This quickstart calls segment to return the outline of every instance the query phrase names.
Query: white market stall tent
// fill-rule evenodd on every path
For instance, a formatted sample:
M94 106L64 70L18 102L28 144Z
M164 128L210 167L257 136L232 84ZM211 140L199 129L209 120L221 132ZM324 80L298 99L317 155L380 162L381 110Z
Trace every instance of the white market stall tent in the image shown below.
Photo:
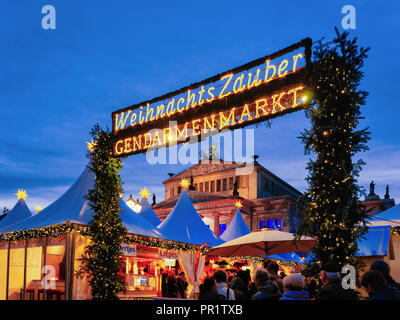
M92 218L92 212L86 197L88 190L93 189L95 177L87 165L81 175L69 189L55 201L47 207L36 214L28 217L18 214L21 219L15 219L13 223L0 225L0 269L0 299L10 299L15 300L37 298L44 299L45 294L55 294L49 298L65 299L90 299L90 289L86 280L74 276L75 272L79 269L82 255L89 242L89 237L80 231L85 228ZM174 242L176 235L169 235L168 230L162 231L140 215L133 212L121 199L120 206L122 210L121 218L129 234L136 236L141 239L158 239L163 242ZM43 291L42 281L44 272L48 272L50 278L55 279L55 289ZM179 241L185 244L195 244L190 237L179 237ZM23 211L24 202L19 202L16 207ZM33 232L35 236L24 237L29 232ZM50 266L49 270L44 270L43 266ZM216 235L214 240L222 242ZM199 237L198 242L202 242Z

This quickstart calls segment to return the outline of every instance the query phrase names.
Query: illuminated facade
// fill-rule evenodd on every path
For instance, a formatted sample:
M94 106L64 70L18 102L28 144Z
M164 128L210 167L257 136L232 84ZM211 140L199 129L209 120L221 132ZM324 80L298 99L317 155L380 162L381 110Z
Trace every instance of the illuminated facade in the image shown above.
M205 222L217 235L221 234L229 224L235 213L236 209L235 203L239 198L242 203L242 215L250 230L256 230L261 227L266 226L292 232L297 228L300 218L300 214L296 207L296 201L301 193L286 182L256 162L250 168L241 163L225 163L222 159L219 163L200 163L163 181L165 188L165 200L152 207L161 220L167 216L177 201L182 190L180 181L184 178L192 181L192 188L188 192L194 206ZM233 194L237 190L239 196Z

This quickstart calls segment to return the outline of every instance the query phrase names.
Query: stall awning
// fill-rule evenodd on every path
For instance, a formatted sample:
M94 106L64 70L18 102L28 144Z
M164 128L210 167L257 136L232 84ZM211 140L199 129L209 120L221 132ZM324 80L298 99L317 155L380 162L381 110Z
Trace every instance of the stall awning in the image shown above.
M370 227L368 232L365 236L365 239L359 239L358 244L359 249L356 255L359 256L386 256L388 252L390 233L391 226L377 226L375 227Z

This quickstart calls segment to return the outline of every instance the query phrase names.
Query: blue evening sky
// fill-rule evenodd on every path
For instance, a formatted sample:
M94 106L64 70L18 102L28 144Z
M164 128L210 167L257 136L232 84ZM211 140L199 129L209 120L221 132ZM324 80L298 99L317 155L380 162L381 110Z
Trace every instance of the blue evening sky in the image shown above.
M111 125L111 112L174 90L275 51L307 37L317 40L334 37L334 27L338 26L341 32L342 6L350 3L356 7L356 30L351 30L351 35L359 37L360 45L372 47L364 69L366 77L361 87L371 93L362 111L367 120L361 125L369 126L372 134L369 152L358 155L367 163L358 181L367 189L371 180L376 181L376 192L383 198L386 184L391 184L391 197L400 202L400 155L398 86L399 24L400 1L387 1L383 4L369 1L139 1L15 0L0 2L0 33L2 38L0 52L0 206L14 207L17 188L25 188L28 193L27 203L32 208L37 205L46 206L56 199L75 181L88 161L85 155L90 128L97 122L104 126ZM300 132L310 124L303 111L273 120L271 130L262 126L255 129L255 153L260 156L260 163L301 191L305 190L307 173L304 168L309 156L304 155L303 146L297 138ZM126 193L137 197L141 187L146 186L161 201L164 197L162 181L167 178L169 172L179 172L188 165L149 165L143 155L127 158L122 173ZM41 26L41 9L46 3L56 7L56 30L44 30Z

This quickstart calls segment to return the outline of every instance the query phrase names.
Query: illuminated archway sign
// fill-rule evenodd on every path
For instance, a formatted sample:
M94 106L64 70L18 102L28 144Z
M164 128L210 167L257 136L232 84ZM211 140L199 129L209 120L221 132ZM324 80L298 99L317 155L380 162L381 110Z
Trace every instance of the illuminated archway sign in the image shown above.
M172 143L176 144L188 141L191 136L197 136L201 134L213 134L226 128L231 129L242 127L305 108L309 102L304 99L304 95L311 66L310 58L312 41L307 38L298 43L272 54L165 95L113 112L112 117L115 156L125 156L145 152L150 148L166 147ZM176 121L176 125L170 127L169 121Z

